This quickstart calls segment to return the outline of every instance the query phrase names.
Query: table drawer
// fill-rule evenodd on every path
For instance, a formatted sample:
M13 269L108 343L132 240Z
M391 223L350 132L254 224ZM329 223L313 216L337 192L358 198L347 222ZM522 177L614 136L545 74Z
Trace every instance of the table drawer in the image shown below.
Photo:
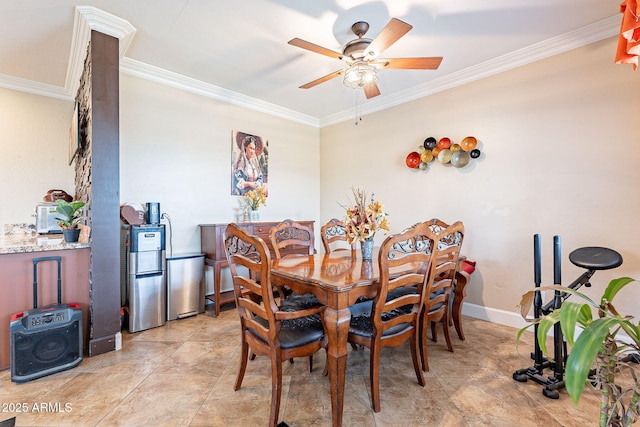
M254 225L253 228L253 234L265 239L265 241L269 239L269 235L270 231L273 226L269 225Z

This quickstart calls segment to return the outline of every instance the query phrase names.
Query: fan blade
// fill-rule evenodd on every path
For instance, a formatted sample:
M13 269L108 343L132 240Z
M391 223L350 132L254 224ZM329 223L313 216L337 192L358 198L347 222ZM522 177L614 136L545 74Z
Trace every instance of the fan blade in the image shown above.
M414 27L396 18L392 18L389 22L373 40L364 52L365 58L369 55L377 56L393 44Z
M380 95L380 91L377 85L373 84L374 85L364 86L363 88L366 98L369 99L374 97Z
M306 84L299 87L300 88L307 89L334 78L342 74L347 70L343 69L342 69L324 76Z
M394 69L419 69L434 70L438 68L443 59L442 57L423 57L419 58L380 58L373 63L383 68Z
M304 40L298 38L294 38L288 42L288 44L295 46L317 53L334 58L340 59L344 58L342 54L320 46Z

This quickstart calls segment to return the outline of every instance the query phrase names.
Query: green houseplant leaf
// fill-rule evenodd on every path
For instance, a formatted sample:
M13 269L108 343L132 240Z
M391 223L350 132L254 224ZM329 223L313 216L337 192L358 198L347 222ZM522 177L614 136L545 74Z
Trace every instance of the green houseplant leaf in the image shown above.
M60 214L56 217L61 228L65 229L76 228L77 226L83 218L81 215L80 209L85 206L85 202L81 201L77 201L68 202L62 199L57 199L56 213Z
M622 368L635 370L621 359L631 352L640 353L640 324L633 324L631 316L621 316L611 302L624 287L637 280L627 277L621 277L611 281L603 293L598 304L587 296L573 289L560 286L551 286L539 287L524 294L521 303L520 311L523 318L528 321L527 316L533 302L536 291L553 290L569 294L579 301L565 300L559 308L544 316L518 331L517 340L521 338L524 331L537 324L537 340L543 353L550 358L546 343L550 330L559 322L564 337L571 348L564 367L565 388L576 406L590 377L590 373L594 372L602 397L599 423L600 427L611 426L630 426L640 415L640 376L632 374L633 384L625 389L616 381L617 373L621 372ZM616 336L622 330L628 338L621 339ZM599 314L594 320L594 310Z
M607 302L611 302L620 290L630 283L636 280L629 277L620 277L622 278L613 279L609 284L605 290L603 294L601 299L601 303Z
M560 310L560 320L563 334L570 346L574 346L575 329L578 324L584 327L588 326L592 320L592 316L591 305L584 303L577 303L566 301L563 304L562 310Z
M574 403L577 404L583 392L590 371L598 353L602 349L602 344L610 333L610 329L617 325L618 320L611 318L601 318L595 320L585 329L580 334L569 354L565 367L565 386Z

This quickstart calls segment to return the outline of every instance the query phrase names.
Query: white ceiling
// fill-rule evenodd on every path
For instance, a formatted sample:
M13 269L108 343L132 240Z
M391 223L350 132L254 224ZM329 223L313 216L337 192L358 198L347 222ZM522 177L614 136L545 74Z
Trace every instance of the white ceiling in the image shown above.
M125 20L126 43L121 38L121 71L320 127L353 117L357 94L360 111L366 114L506 70L615 35L620 25L619 0L392 0L376 1L354 0L87 0L79 5L96 7L99 17L115 15L115 26ZM0 6L0 86L72 100L75 94L68 80L74 77L74 44L79 30L73 27L77 14L74 0L2 0ZM383 94L367 101L360 91L345 87L339 77L310 89L298 89L300 85L343 68L344 62L286 44L295 36L335 51L341 51L344 44L355 37L350 28L354 22L364 20L372 26L366 36L374 38L392 16L413 25L413 29L383 53L385 57L444 56L439 70L380 70L378 86Z

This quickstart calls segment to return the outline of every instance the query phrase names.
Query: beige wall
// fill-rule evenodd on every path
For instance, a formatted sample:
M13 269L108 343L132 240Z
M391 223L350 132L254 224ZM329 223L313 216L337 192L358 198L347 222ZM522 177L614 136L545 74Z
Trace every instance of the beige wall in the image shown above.
M279 220L286 217L317 221L319 216L319 129L215 101L207 98L121 74L120 89L120 121L121 201L144 203L148 201L160 202L162 212L168 213L172 221L174 254L200 251L198 223L233 222L240 205L239 197L231 195L231 135L233 129L261 135L269 140L269 195L266 206L260 209L262 221ZM12 202L0 210L0 224L35 223L34 208L50 188L61 188L73 195L74 188L74 171L68 164L68 145L73 103L0 88L0 117L4 118L0 131L0 176L6 196Z
M0 232L4 229L4 224L27 223L35 224L35 205L40 202L49 189L62 189L73 195L74 189L74 168L68 165L69 135L74 104L70 101L64 101L0 88L0 180L2 184L2 197L4 201L0 210Z
M568 262L568 253L581 246L606 246L622 252L624 263L619 269L595 273L591 294L598 296L611 278L626 275L640 278L640 232L637 218L640 202L637 186L640 181L640 140L637 123L640 112L640 75L627 66L614 65L615 39L610 39L548 59L365 117L357 127L350 121L322 129L321 183L321 221L344 215L336 202L344 201L351 185L363 185L385 204L393 232L398 231L416 222L434 217L450 222L462 220L466 227L464 253L479 264L468 288L468 303L465 312L507 323L517 322L516 307L522 293L533 285L533 234L542 234L543 283L553 284L552 238L556 234L562 237L562 282L568 285L581 271ZM429 136L439 137L449 136L457 143L468 134L480 139L484 155L464 170L431 163L427 171L411 170L405 166L405 157ZM637 311L636 304L626 303L630 310Z
M269 140L269 194L266 207L260 208L261 220L276 221L288 218L318 221L320 205L319 142L318 129L238 107L126 75L121 74L120 88L121 162L121 202L160 202L161 211L169 214L172 223L174 252L200 252L199 223L232 222L239 211L240 197L231 195L231 151L232 129L263 136Z

